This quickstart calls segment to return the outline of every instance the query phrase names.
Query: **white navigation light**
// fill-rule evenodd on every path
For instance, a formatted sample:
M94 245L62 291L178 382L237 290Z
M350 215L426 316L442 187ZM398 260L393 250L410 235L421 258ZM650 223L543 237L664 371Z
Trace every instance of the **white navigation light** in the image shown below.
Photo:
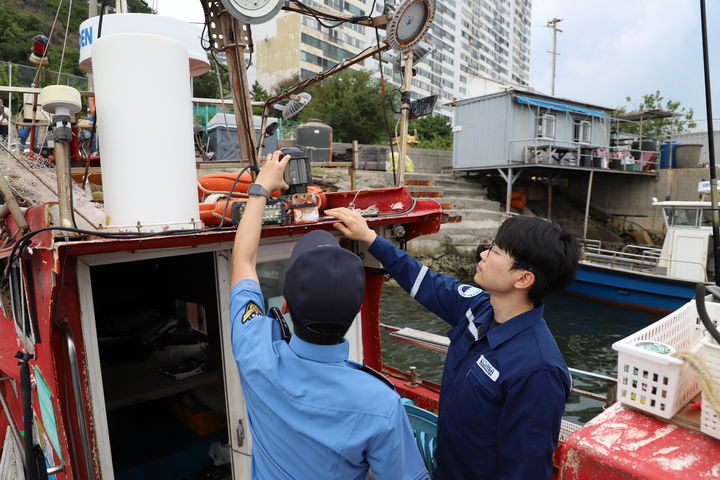
M398 51L406 51L412 48L416 43L420 41L431 25L434 17L435 9L435 5L434 0L406 0L395 12L387 28L387 42L394 49Z
M279 11L284 3L284 0L221 0L221 2L228 10L231 15L241 21L251 24L260 24L266 22L274 17Z

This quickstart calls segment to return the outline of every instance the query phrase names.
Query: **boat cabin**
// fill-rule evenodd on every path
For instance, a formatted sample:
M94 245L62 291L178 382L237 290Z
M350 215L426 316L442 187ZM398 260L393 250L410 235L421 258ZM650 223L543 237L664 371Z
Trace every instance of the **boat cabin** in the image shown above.
M712 252L712 212L710 202L696 201L665 201L659 202L654 199L653 205L662 208L666 231L658 266L665 268L669 277L700 282L705 282L714 277L714 262Z

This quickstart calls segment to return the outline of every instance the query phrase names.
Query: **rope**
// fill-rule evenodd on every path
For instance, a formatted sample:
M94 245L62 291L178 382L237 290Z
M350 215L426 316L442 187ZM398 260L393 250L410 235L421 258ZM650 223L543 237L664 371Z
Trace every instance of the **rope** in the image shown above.
M63 43L63 47L61 55L60 65L58 70L58 74L57 85L60 85L61 75L63 66L67 40L70 23L72 8L72 0L70 0L69 4L67 21L65 34Z
M60 10L64 0L60 0L53 23L51 29L50 34L48 37L48 42L45 49L42 59L46 58L48 52L51 44L51 40ZM40 70L42 66L42 61L37 65L35 75L33 80L32 87L36 87L37 85Z
M711 407L715 410L716 414L720 415L720 393L716 387L712 373L706 362L700 356L696 354L684 351L679 351L672 354L672 356L681 360L685 361L696 374L705 400L709 401Z

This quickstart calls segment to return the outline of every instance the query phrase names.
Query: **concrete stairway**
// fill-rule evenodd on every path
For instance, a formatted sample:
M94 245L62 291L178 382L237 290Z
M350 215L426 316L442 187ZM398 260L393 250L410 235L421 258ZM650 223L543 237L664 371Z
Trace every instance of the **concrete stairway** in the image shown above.
M492 240L503 218L500 203L486 199L486 188L476 182L461 175L434 173L411 173L405 175L405 185L415 199L432 199L438 201L449 216L450 222L442 225L438 233L417 238L409 242L408 249L412 254L420 255L458 254L457 255L474 257L476 248L480 242Z

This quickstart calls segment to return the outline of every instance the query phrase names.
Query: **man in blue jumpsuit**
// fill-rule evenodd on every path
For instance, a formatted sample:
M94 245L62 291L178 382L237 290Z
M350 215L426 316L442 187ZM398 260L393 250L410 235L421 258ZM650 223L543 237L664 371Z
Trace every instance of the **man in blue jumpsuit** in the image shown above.
M473 281L482 288L463 284L453 277L432 272L371 230L359 213L344 209L336 209L325 212L342 221L334 226L349 238L367 243L370 252L413 298L452 325L448 335L451 341L444 368L440 400L436 457L438 468L434 480L468 480L472 479L515 480L550 479L552 471L552 455L558 440L561 418L566 400L571 391L571 379L566 364L542 316L542 298L550 292L561 289L572 281L578 260L578 242L576 236L547 220L535 217L513 217L502 224L491 247L480 254Z
M230 311L232 348L239 369L253 440L251 468L253 480L366 480L371 470L377 480L424 480L428 478L399 396L384 378L348 360L349 343L343 338L360 308L364 294L365 274L361 259L341 247L329 232L315 231L300 238L292 252L284 287L285 305L293 316L294 333L289 341L278 320L268 316L256 271L256 259L267 192L287 188L282 174L291 156L281 157L279 151L268 158L253 186L234 241L231 278L232 286Z

